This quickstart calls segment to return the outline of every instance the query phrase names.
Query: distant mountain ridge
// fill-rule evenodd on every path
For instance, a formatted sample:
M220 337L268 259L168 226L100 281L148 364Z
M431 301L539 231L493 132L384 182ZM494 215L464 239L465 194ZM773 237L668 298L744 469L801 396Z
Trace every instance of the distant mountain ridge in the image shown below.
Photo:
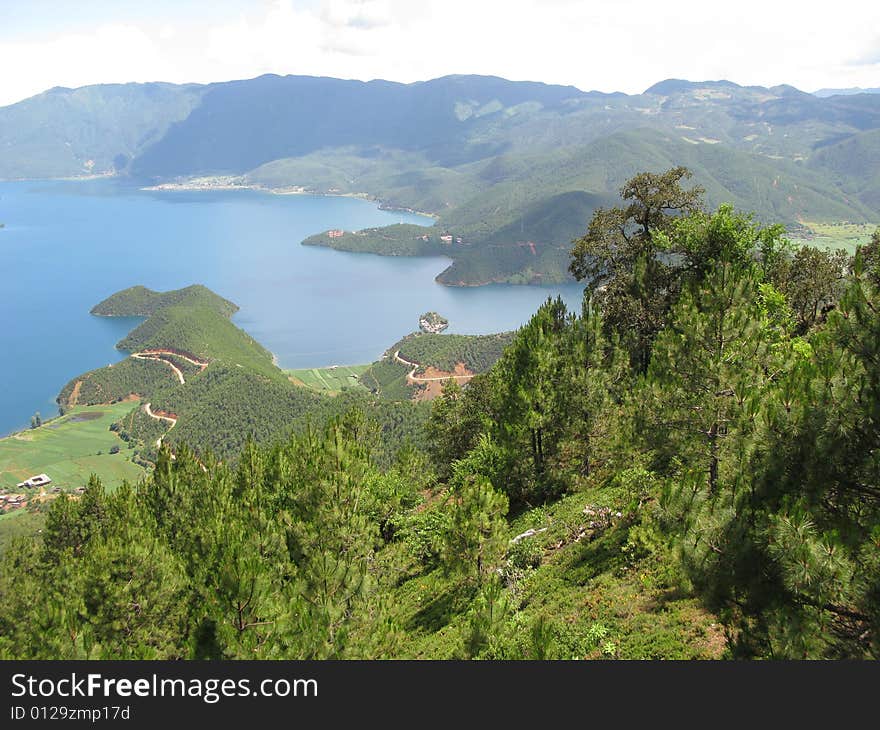
M550 282L566 280L565 260L572 237L580 235L594 207L614 200L618 188L634 172L687 164L712 205L728 201L764 220L796 226L805 221L880 221L880 192L874 164L880 127L880 94L863 93L820 96L788 86L742 86L731 81L662 80L640 94L586 92L574 87L511 81L496 77L460 75L407 84L379 80L366 82L321 77L265 75L254 79L201 85L129 84L52 90L0 110L0 179L115 174L156 183L199 177L232 176L238 184L274 188L295 188L318 193L366 193L389 207L426 211L438 216L437 232L452 235L453 245L445 251L456 263L439 278L447 283ZM357 241L358 249L390 253L378 237ZM395 241L396 251L428 253L417 241ZM342 248L350 238L334 240Z
M870 94L880 94L880 87L870 88L851 87L847 88L822 88L812 93L816 96L822 98L839 95Z

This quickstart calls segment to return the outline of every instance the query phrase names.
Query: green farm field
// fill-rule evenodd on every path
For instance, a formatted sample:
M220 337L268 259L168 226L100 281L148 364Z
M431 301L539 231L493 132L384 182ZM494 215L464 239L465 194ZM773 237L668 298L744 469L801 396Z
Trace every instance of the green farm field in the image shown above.
M803 222L804 227L810 231L802 235L794 234L791 239L796 245L809 245L821 249L843 249L850 254L855 253L856 247L870 242L873 233L877 228L876 224L851 223L845 222L820 223L815 222Z
M345 388L368 390L360 383L359 378L370 366L368 363L363 365L340 366L323 368L288 370L284 371L294 384L303 387L326 394L335 394L340 392Z
M46 473L53 481L52 485L68 489L85 485L91 474L96 474L107 487L114 487L125 479L136 481L146 473L143 469L129 460L131 452L125 443L109 430L110 425L121 418L135 406L132 402L122 402L114 405L78 407L71 409L65 416L45 422L40 428L21 432L0 440L0 488L15 490L16 484L35 474ZM112 446L120 446L118 454L108 453Z

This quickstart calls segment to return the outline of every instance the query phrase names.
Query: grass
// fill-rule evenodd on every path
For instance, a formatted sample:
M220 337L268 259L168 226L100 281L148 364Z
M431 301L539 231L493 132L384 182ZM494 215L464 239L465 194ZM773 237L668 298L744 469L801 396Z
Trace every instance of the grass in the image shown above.
M321 368L301 369L288 370L284 371L295 385L313 390L324 394L335 395L347 388L353 388L366 391L366 387L360 382L359 377L370 367L369 363L364 365L337 366Z
M571 494L552 504L532 509L514 517L508 529L510 538L532 528L545 530L528 539L540 556L540 566L511 574L506 591L509 612L499 629L492 658L529 658L531 627L543 617L551 635L548 659L707 659L725 656L726 643L719 619L699 601L680 574L676 557L667 545L644 536L652 534L632 519L619 519L606 529L590 530L585 506L626 510L626 495L608 487L587 489ZM424 570L414 563L407 564L403 545L391 544L382 557L402 566L397 584L390 587L389 614L405 634L400 647L400 659L453 658L461 656L468 629L468 611L477 589L440 569Z
M0 440L0 487L16 491L16 484L34 474L47 473L53 481L52 485L68 489L85 485L91 474L96 474L108 488L116 486L125 479L135 481L145 474L144 470L129 460L131 452L125 443L109 430L109 425L131 411L134 403L124 402L106 406L75 407L65 416L47 422L40 428L22 432ZM109 451L112 446L120 446L119 453L110 455Z
M850 254L854 253L857 246L869 243L873 233L877 228L877 224L870 224L843 222L814 222L804 221L802 225L809 231L801 235L795 234L792 238L793 243L800 245L809 245L822 249L844 249Z

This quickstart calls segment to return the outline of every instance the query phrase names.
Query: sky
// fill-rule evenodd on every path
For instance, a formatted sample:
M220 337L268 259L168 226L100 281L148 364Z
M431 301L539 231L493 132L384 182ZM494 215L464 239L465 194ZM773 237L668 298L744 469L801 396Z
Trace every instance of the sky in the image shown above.
M880 2L865 0L804 1L738 0L721 3L702 0L15 0L0 0L0 105L12 103L55 86L77 87L89 84L157 81L202 83L254 77L265 73L317 75L366 80L380 78L409 83L450 74L485 74L607 91L638 93L663 78L726 79L742 84L770 86L786 82L809 92L824 87L880 87Z

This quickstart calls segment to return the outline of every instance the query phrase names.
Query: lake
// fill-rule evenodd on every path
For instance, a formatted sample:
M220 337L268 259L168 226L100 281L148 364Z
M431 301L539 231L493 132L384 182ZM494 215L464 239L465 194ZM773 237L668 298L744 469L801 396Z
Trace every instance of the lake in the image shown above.
M281 367L294 368L372 362L391 344L418 327L418 315L431 309L450 319L448 332L480 334L512 329L522 325L548 296L561 294L570 307L580 308L582 286L574 284L551 287L498 285L458 288L441 286L433 280L450 262L442 257L407 258L347 253L299 244L308 235L331 228L351 230L400 222L433 224L427 217L379 210L374 203L354 198L271 194L254 191L143 191L125 182L105 179L80 181L0 182L0 278L3 296L0 300L0 435L25 427L36 410L45 418L56 414L55 395L71 377L125 357L113 345L140 321L90 316L91 307L115 291L138 284L162 291L200 282L242 307L233 320L275 354Z

